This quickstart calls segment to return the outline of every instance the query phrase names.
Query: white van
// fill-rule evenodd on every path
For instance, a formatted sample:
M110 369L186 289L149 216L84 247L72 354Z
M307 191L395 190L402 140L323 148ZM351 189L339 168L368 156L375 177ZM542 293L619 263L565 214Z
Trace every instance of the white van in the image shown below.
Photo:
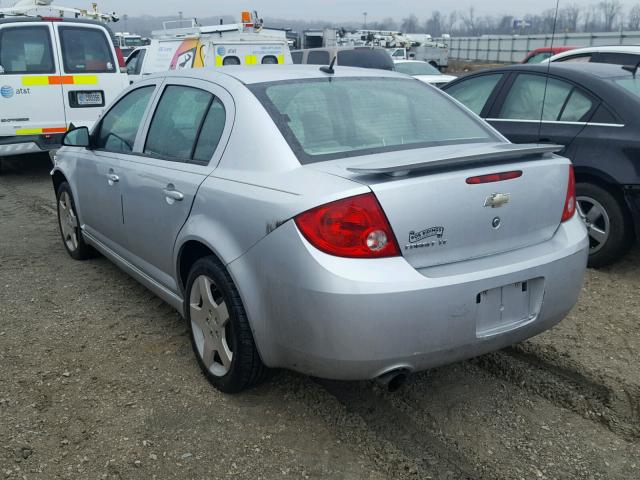
M131 83L140 79L145 75L171 70L195 68L213 68L228 65L292 64L289 46L285 31L269 30L249 31L241 24L207 26L155 31L150 45L134 50L127 60L127 70Z
M0 19L0 163L2 157L57 149L70 125L91 127L103 110L128 84L127 77L123 72L125 65L120 50L115 48L113 33L104 23L92 20L18 16Z

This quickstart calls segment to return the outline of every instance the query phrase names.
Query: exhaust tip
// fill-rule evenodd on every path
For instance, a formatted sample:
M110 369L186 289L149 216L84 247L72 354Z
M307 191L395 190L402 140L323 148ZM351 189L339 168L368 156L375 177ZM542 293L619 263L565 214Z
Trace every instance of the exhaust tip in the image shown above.
M381 375L375 379L376 382L387 389L391 393L395 392L401 388L404 384L408 378L408 374L407 370L401 369L393 370L382 375Z

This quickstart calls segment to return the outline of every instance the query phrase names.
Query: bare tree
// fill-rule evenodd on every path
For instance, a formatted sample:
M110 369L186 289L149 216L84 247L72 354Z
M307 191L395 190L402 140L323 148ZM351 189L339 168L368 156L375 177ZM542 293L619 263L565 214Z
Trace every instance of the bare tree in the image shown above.
M640 29L640 3L632 7L629 13L628 29L636 31Z
M599 3L599 8L600 8L604 18L604 25L605 31L609 32L613 30L614 24L617 18L622 11L622 3L618 0L605 0Z
M425 29L426 33L430 34L434 37L440 37L443 33L443 17L440 11L435 10L432 14L430 18L425 22Z
M445 34L446 33L452 34L458 21L458 12L454 10L449 15L445 25L444 28L446 30Z
M475 15L475 8L472 4L466 12L461 13L461 18L465 25L467 32L474 36L479 34L478 28L478 24L477 19Z
M579 19L582 11L582 7L578 4L574 3L566 6L562 10L561 16L563 20L564 26L564 30L572 32L577 32Z
M410 16L402 20L401 28L402 32L407 33L418 33L419 29L419 20L415 14L411 14Z

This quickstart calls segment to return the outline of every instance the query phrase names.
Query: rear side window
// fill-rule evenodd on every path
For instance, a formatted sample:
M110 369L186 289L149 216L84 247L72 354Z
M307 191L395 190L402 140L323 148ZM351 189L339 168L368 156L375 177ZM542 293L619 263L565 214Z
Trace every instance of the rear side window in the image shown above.
M7 28L0 30L0 65L4 70L4 74L24 74L28 73L39 74L55 73L55 67L52 51L50 29L46 26L34 26L32 27L19 27Z
M293 51L295 52L291 52L292 60L294 64L302 64L303 58L303 53L305 52L299 51Z
M574 99L574 86L564 81L551 78L547 81L547 77L539 75L519 74L505 101L499 118L519 120L556 121L562 119L568 121L578 121L591 110L593 103L586 95L577 92ZM544 106L541 102L545 97ZM568 112L565 107L569 107ZM566 110L566 119L564 114Z
M322 50L317 51L310 51L307 58L307 64L318 65L330 65L330 55L328 51Z
M357 49L342 50L338 52L338 65L344 66L355 67L379 69L394 71L394 64L392 58L386 51L378 49L362 48L355 48Z
M105 116L101 122L96 135L96 148L114 152L125 153L132 152L138 130L151 97L155 89L155 86L149 86L134 90L121 99Z
M65 73L111 73L117 71L111 51L111 45L104 30L95 28L71 27L61 26L59 29L61 41L62 53Z
M207 164L211 160L220 141L226 122L226 112L222 103L216 98L211 105L201 129L197 144L194 152L193 159L196 163L202 163Z
M145 154L171 160L184 161L191 159L199 132L205 116L213 99L213 95L205 91L190 87L173 85L166 88L153 116L144 150Z
M464 105L478 115L480 115L491 95L502 77L502 74L492 74L490 75L484 75L468 79L446 88L446 92Z

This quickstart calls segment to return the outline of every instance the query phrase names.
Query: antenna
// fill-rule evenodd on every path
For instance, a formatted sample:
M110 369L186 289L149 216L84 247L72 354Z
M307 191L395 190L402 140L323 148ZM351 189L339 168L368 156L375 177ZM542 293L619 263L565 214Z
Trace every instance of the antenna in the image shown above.
M629 72L632 73L634 79L635 79L639 68L640 68L640 62L635 65L636 66L631 65L627 65L622 67L623 69L624 70Z
M551 66L551 62L548 60L547 70L547 74L545 78L545 85L543 97L542 106L540 117L539 129L538 134L538 142L542 134L542 129L544 114L544 110L545 106ZM559 8L560 0L556 0L556 8L550 47L552 50L554 45L556 32L559 12Z
M329 66L324 66L320 67L320 71L331 75L335 74L334 65L336 61L337 57L337 56L338 55L334 56Z

